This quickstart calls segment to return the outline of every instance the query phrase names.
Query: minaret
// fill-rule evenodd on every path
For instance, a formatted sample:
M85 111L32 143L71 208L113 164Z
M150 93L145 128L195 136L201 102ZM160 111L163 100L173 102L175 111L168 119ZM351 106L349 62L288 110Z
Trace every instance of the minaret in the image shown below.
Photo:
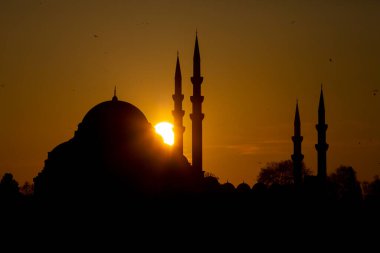
M204 119L204 115L202 112L202 103L204 98L201 94L201 85L203 81L203 77L201 75L200 55L197 36L196 34L195 46L194 50L193 63L193 76L191 77L191 81L193 85L193 96L190 97L192 104L192 114L189 115L192 121L192 165L194 169L199 176L203 176L202 159L202 120Z
M301 135L301 125L299 111L298 106L298 102L297 100L296 108L294 124L294 136L292 136L292 140L294 145L294 151L292 156L291 156L293 163L293 169L294 183L297 188L302 184L302 163L304 156L302 153L301 146L302 140L303 142L303 138Z
M185 130L185 128L183 125L183 117L185 112L182 108L182 102L184 98L184 96L182 93L182 79L180 66L178 52L177 54L177 58L175 74L175 92L173 96L172 95L174 102L174 109L172 112L172 114L174 118L174 135L175 133L174 151L179 155L183 155L183 134Z
M324 100L322 87L321 86L321 91L319 104L318 115L318 123L316 126L316 128L318 132L318 142L315 146L318 154L318 177L323 183L326 182L327 173L326 154L329 146L326 142L326 131L328 127L328 126L325 122L325 113Z

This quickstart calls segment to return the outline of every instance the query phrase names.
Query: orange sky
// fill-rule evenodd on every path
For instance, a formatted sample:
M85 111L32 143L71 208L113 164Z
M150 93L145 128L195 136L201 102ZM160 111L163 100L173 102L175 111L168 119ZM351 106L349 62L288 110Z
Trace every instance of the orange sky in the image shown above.
M327 141L330 145L328 153L328 172L342 164L354 166L360 179L370 179L376 174L380 174L380 93L374 96L372 91L380 88L380 1L269 1L178 1L115 1L1 0L0 8L0 175L7 171L12 172L18 181L31 180L42 168L48 152L57 145L71 138L86 112L95 105L112 97L113 87L117 85L119 99L130 102L141 109L152 124L162 121L172 121L174 78L176 51L180 53L184 95L185 155L191 159L191 130L190 111L192 58L196 27L198 31L204 81L201 89L204 96L204 169L217 175L222 183L228 180L235 184L244 181L252 186L259 170L267 162L289 159L292 152L291 140L296 99L299 98L305 160L307 166L316 172L316 154L314 145L318 136L315 128L321 82L324 88L328 129Z

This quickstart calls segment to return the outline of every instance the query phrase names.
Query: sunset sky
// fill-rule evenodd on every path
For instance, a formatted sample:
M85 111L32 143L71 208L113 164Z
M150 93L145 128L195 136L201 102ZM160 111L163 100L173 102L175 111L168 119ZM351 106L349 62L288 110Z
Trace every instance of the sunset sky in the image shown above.
M111 99L116 84L118 99L130 102L140 108L153 125L161 121L172 121L175 64L178 49L182 71L185 118L184 152L191 162L191 123L190 118L192 85L190 81L196 28L198 32L203 77L202 92L205 97L203 108L205 115L203 126L204 170L216 174L222 183L228 180L236 185L244 181L252 186L259 171L268 162L290 159L293 148L292 140L295 105L298 97L302 127L304 162L316 174L316 152L314 146L318 136L315 128L321 83L324 89L327 125L327 141L330 145L327 156L329 174L340 165L350 165L357 169L359 180L371 180L375 174L380 174L380 91L380 54L380 1L360 0L279 1L271 0L250 1L236 0L149 1L81 0L1 0L0 6L0 174L11 171L19 182L30 181L43 168L47 153L59 144L71 138L85 114L98 103Z

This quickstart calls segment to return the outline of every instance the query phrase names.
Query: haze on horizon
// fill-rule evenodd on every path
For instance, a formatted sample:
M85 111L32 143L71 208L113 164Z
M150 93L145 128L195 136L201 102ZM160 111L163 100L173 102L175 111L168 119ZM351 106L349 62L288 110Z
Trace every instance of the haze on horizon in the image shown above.
M359 1L274 1L114 1L48 1L5 0L0 2L0 175L7 171L12 172L20 183L31 180L42 168L48 152L61 143L71 138L85 114L98 103L111 99L116 84L119 99L130 102L140 108L153 125L161 121L172 121L175 61L178 49L182 72L185 116L184 153L191 159L191 123L190 119L192 86L190 80L196 28L198 32L203 77L202 92L204 96L203 146L204 169L218 176L221 182L229 181L237 185L243 181L251 185L255 182L259 170L268 162L290 159L293 145L291 140L296 100L299 100L305 160L306 165L316 172L316 152L314 146L317 140L316 125L320 86L323 82L328 129L327 141L330 145L327 155L329 173L342 164L354 166L360 180L369 180L380 171L380 93L374 91L380 90L380 2L367 0Z

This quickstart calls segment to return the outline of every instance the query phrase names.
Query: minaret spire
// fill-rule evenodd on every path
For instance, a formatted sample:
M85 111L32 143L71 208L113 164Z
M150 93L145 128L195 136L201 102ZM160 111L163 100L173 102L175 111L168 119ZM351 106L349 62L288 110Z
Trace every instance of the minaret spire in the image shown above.
M183 94L182 93L182 78L180 64L179 59L179 55L177 51L176 69L175 70L175 93Z
M318 142L315 146L317 151L318 159L318 176L323 184L326 182L327 172L327 160L326 162L327 151L329 146L326 142L326 133L328 126L326 123L325 118L325 109L323 91L322 87L321 85L321 90L319 103L318 114L318 123L316 126L316 128L318 132Z
M193 94L190 98L192 103L192 113L190 117L192 121L192 165L195 171L198 175L203 177L202 154L202 120L204 119L204 115L202 112L202 103L204 98L201 94L201 85L203 81L203 77L201 75L200 52L199 51L198 37L196 32L193 62L193 76L191 77L191 81L193 85Z
M298 100L296 102L296 108L294 124L294 135L301 135L301 130L300 125L301 127L300 117L299 113Z
M323 89L321 84L321 90L319 103L318 114L318 122L323 123L324 125L325 121L325 109L324 102Z
M294 183L297 189L298 188L299 188L302 183L302 163L304 156L302 153L301 145L303 140L303 138L301 135L301 124L299 110L298 105L298 101L297 99L295 116L294 123L294 135L292 138L294 149L293 155L291 156L293 163L293 169Z
M193 76L201 76L201 72L200 57L199 47L198 42L198 38L196 33L195 48L194 47L193 63Z
M118 99L116 95L116 85L114 88L114 95L112 99L112 101L117 101Z
M185 113L185 112L182 108L182 102L184 98L184 96L182 93L182 79L179 58L179 54L177 50L177 56L175 74L175 92L173 96L172 96L174 103L174 109L172 112L172 114L174 118L174 136L175 134L174 151L179 155L183 155L183 134L185 130L185 128L183 125L183 117Z

